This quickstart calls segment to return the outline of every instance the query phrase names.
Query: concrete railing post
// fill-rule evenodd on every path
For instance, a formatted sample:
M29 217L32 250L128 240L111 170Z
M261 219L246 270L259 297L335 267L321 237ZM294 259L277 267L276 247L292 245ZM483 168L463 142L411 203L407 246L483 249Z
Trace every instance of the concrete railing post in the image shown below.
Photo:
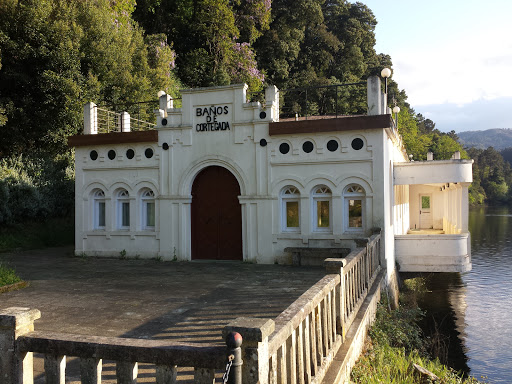
M270 319L248 318L238 318L226 326L223 331L224 338L233 331L238 333L243 337L242 352L242 358L243 362L242 369L242 382L245 384L264 384L268 383L269 371L269 346L268 339L275 329L275 325L274 321Z
M88 135L93 134L98 134L97 112L97 108L96 103L90 102L84 105L84 134Z
M343 273L343 268L346 262L346 260L342 258L328 258L324 260L324 266L328 274L340 274L340 283L339 294L336 298L336 327L337 333L341 335L344 342L345 339L346 331L344 322L345 316L345 297L346 293L345 284L345 279Z
M130 122L130 114L127 112L123 112L119 114L119 121L120 131L123 132L129 132L131 131Z
M34 320L41 318L40 310L16 307L12 307L0 310L0 382L3 384L20 384L33 382L33 353L29 352L22 354L17 354L16 342L17 338L34 330Z
M269 110L271 115L271 121L279 121L279 92L277 86L270 86L265 89L265 99L267 110Z
M173 107L173 100L170 95L163 93L159 98L159 109L164 111L163 112L163 116L161 117L167 117L168 115L168 109L172 109Z
M383 103L383 94L381 90L381 79L377 76L370 76L367 81L367 97L368 111L368 115L379 115L385 113L382 109Z

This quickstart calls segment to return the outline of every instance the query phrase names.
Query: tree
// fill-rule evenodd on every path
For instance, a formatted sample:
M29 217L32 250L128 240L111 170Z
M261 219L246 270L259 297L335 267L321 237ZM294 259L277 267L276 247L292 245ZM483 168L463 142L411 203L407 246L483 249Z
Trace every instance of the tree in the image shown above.
M492 146L484 150L473 148L468 149L468 156L474 160L473 169L473 182L470 191L470 202L477 204L481 204L484 202L491 204L496 204L505 203L511 201L512 169L509 163L504 160L500 153L496 151Z
M243 81L248 83L253 91L261 88L264 77L262 72L258 70L254 54L250 43L259 36L268 25L270 6L267 1L257 0L249 2L221 0L171 0L167 1L151 0L141 0L137 5L133 16L143 25L147 33L163 33L176 51L176 63L178 75L183 83L192 87L222 85Z
M66 138L78 132L82 125L82 107L85 102L93 100L102 103L134 102L154 98L155 89L164 89L171 93L176 87L177 83L172 70L172 49L164 44L157 50L144 40L142 31L129 15L134 3L129 0L113 2L106 0L83 1L21 0L5 0L0 2L0 48L2 55L2 67L0 73L0 105L5 105L5 115L8 120L0 130L0 156L9 156L13 154L37 155L43 153L54 156L67 151Z
M416 119L419 131L423 134L427 134L433 132L435 128L435 123L430 119L425 119L425 118L422 114L418 113L416 116Z

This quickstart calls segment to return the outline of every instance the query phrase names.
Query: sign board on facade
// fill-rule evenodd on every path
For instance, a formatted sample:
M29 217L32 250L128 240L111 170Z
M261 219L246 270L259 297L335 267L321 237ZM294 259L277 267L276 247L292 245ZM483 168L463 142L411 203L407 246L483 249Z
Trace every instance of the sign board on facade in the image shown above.
M209 107L197 107L195 111L196 121L203 120L195 123L196 131L198 132L221 131L230 130L230 126L228 121L218 121L221 120L225 120L229 112L229 105L213 105Z

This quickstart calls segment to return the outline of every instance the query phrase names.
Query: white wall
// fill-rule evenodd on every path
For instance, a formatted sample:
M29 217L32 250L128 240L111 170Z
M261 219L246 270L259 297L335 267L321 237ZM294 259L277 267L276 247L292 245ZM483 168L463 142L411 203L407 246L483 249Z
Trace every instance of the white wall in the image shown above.
M159 110L157 121L158 143L118 144L99 146L77 147L76 156L76 253L117 256L124 249L128 254L169 259L191 260L191 190L196 175L205 168L212 165L224 167L234 175L240 186L241 194L243 259L264 263L285 262L288 256L283 249L288 246L353 246L352 238L367 237L375 227L382 228L385 233L383 242L388 259L388 267L394 267L393 253L394 209L393 165L407 160L394 133L383 129L269 136L269 122L276 118L276 100L267 100L266 117L260 115L264 108L258 103L245 103L246 85L227 86L183 91L182 109ZM279 194L286 185L294 185L300 192L301 229L298 233L283 232ZM317 185L327 185L332 191L331 217L332 225L330 232L315 232L313 228L311 192ZM364 227L361 231L347 231L344 219L347 214L343 196L344 188L353 183L361 185L365 191L363 211ZM157 223L154 231L142 231L137 226L140 214L138 193L143 186L150 186L155 193L157 202ZM127 231L115 230L113 212L113 193L122 184L133 199L131 206L132 227ZM105 190L111 212L104 231L92 230L90 193L97 186ZM217 123L229 124L229 129L210 131L201 130L209 120L203 111L213 106L221 109L216 117ZM302 148L304 141L311 141L315 147L311 153L305 153ZM123 155L129 147L135 150L137 156L130 161ZM357 138L363 140L363 148L359 150L352 149L352 141ZM280 154L279 147L285 141L291 148L289 154ZM327 149L328 140L338 141L338 149L332 152ZM94 149L101 155L97 161L90 161L89 152ZM119 154L114 161L107 159L107 153L111 148ZM155 155L150 159L145 158L144 149L152 147ZM260 139L266 139L267 146L260 146ZM267 97L276 97L275 92L267 92ZM407 206L403 203L399 211L404 212Z

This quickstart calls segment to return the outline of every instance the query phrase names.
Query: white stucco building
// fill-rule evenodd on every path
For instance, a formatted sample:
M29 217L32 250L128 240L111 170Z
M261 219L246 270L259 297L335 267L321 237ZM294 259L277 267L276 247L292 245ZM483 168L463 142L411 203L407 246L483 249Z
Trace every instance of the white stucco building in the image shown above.
M368 115L279 121L279 91L273 86L266 90L264 104L246 102L247 85L182 90L182 108L175 108L167 95L161 95L156 127L150 130L130 132L128 119L120 130L124 132L98 133L97 107L90 102L84 109L85 134L69 137L69 145L76 147L76 254L158 258L166 260L224 259L266 263L287 263L292 261L286 247L355 247L354 239L366 238L376 229L382 230L384 262L391 274L397 262L401 271L465 271L471 267L468 228L468 187L472 180L472 161L456 158L445 161L410 162L382 93L379 78L375 77L368 80Z

